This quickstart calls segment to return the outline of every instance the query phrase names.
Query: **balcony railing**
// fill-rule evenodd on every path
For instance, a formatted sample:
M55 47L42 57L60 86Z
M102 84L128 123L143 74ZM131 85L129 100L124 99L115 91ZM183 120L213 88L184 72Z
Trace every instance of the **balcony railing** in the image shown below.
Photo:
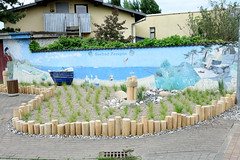
M44 30L48 32L67 32L68 30L68 28L77 28L79 33L90 33L91 31L91 21L90 14L80 14L62 13L45 13L44 16Z

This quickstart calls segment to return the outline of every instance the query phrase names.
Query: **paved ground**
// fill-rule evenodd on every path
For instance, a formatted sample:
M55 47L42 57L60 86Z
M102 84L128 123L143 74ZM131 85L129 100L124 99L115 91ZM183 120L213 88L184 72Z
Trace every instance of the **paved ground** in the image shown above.
M32 98L31 96L23 95L11 98L4 94L0 94L0 159L10 158L11 159L28 159L32 158L57 159L92 159L97 157L100 151L121 151L124 149L134 149L133 155L141 156L144 160L147 159L159 160L164 159L181 159L185 160L206 159L210 160L214 159L218 160L223 159L240 159L240 127L239 122L219 119L215 120L212 124L208 124L171 134L144 138L140 139L102 140L78 139L68 138L59 139L55 138L40 138L28 137L16 135L10 132L7 125L12 115L12 109L22 103Z

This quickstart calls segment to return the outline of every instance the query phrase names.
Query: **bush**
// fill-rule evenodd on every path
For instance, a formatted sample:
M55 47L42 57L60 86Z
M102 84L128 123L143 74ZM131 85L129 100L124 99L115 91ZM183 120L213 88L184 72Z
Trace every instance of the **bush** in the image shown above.
M62 36L58 41L54 41L51 45L50 43L47 47L40 47L40 46L37 41L32 41L29 45L30 50L31 52L42 51L59 50L76 49L84 49L105 48L124 48L129 47L133 48L140 47L160 47L173 46L177 46L195 44L207 43L220 42L225 42L222 40L214 40L202 39L201 40L199 36L192 37L188 37L184 36L180 37L179 35L175 35L173 36L158 40L154 38L153 39L147 38L143 40L136 43L125 43L118 41L112 41L114 42L102 40L97 40L93 38L87 38L83 39L80 37L70 37Z

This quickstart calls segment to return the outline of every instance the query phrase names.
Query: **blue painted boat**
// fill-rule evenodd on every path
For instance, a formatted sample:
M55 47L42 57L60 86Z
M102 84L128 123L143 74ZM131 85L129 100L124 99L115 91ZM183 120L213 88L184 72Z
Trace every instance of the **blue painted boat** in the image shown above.
M63 83L71 84L73 80L74 76L73 68L69 68L65 69L61 71L49 71L50 75L52 78L55 84L56 82L57 84L60 85Z

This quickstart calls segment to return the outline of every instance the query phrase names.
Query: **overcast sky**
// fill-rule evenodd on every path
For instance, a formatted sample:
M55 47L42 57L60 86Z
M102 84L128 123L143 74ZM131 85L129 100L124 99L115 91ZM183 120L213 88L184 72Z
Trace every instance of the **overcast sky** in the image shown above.
M203 6L204 8L209 7L209 0L155 0L158 4L160 8L161 9L163 14L170 13L188 12L191 11L199 11L200 6ZM33 0L20 0L20 2L23 2L25 4L31 3L35 1ZM240 0L225 0L228 2L240 2ZM107 1L109 0L105 0L103 1ZM0 23L0 27L1 29L1 25ZM221 0L217 0L219 1Z

